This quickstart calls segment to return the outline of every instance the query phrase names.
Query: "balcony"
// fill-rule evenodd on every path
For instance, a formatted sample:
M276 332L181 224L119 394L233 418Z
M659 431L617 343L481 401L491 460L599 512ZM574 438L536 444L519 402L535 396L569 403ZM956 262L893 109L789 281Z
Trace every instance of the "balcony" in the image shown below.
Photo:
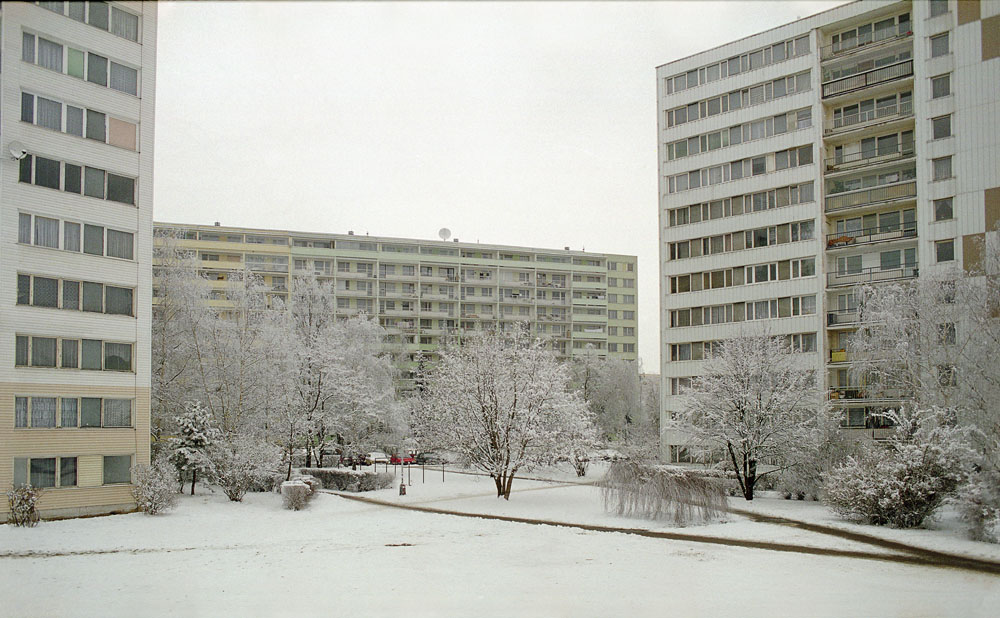
M539 298L535 300L538 305L555 306L569 306L569 301L565 299L559 299Z
M848 42L841 42L821 47L821 57L822 61L844 56L856 50L867 50L876 48L881 44L888 44L912 36L909 21L890 28L876 31L873 36L869 34L857 37Z
M344 279L375 279L375 275L370 272L356 272L338 271L336 274L337 278Z
M827 249L834 249L901 239L916 238L917 232L914 222L911 227L902 228L898 225L886 226L827 234Z
M827 326L831 327L853 325L857 324L860 320L860 315L857 308L850 308L831 311L828 312Z
M527 295L515 295L513 296L500 296L499 302L507 304L517 304L519 305L525 304L529 305L534 303L531 297Z
M899 389L883 389L883 391L877 394L869 392L864 386L837 386L830 389L829 396L832 401L886 402L896 402L909 396Z
M896 428L892 427L866 428L841 425L841 429L849 436L853 438L870 438L874 440L883 440L891 438L895 434Z
M846 349L830 349L830 363L844 363L848 362L848 357Z
M839 155L825 159L825 168L827 172L857 169L862 167L896 161L914 156L914 148L912 143L904 143L888 148L880 148Z
M549 314L544 313L540 313L536 316L538 320L550 322L569 322L571 318L567 315Z
M913 61L912 59L833 80L822 85L822 99L840 95L892 81L907 78L913 76Z
M423 300L433 300L448 301L452 301L456 300L456 296L452 293L453 294L427 293L422 293L420 298Z
M905 265L892 268L871 267L849 272L833 272L827 273L827 287L853 286L867 283L880 282L913 278L919 275L917 265Z
M410 300L418 298L416 292L407 292L395 291L391 292L381 291L380 294L381 297L391 299L405 299Z
M912 101L899 104L895 104L833 119L832 123L827 123L824 130L826 135L848 131L872 124L894 121L913 116Z
M450 275L444 274L420 274L420 280L424 282L458 282L459 280L457 275L451 274Z
M539 280L537 283L537 287L544 287L549 288L564 289L568 287L566 282L561 282L545 281Z
M344 289L337 289L335 293L337 296L350 297L373 297L374 295L372 290Z
M916 181L905 181L899 183L891 184L865 189L828 195L825 198L825 213L837 212L855 208L898 200L915 198L917 194Z

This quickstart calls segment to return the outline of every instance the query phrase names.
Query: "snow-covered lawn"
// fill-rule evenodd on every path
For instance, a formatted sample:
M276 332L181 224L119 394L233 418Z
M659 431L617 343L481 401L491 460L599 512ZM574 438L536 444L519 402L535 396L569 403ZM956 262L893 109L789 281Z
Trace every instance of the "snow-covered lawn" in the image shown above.
M276 494L249 494L242 504L231 503L220 493L181 497L177 509L157 518L139 514L50 522L31 529L0 528L0 615L34 616L145 615L220 616L340 615L357 612L419 616L661 616L666 614L764 616L993 616L1000 605L1000 577L952 569L920 567L878 561L786 553L414 512L356 502L320 493L304 512L285 511ZM416 467L407 497L399 497L395 488L365 495L458 510L627 527L660 527L644 520L626 520L605 514L595 487L567 487L517 479L510 502L497 500L490 479L449 473L442 484L439 470L422 484ZM844 548L855 547L840 539L731 516L727 522L687 528L685 532ZM751 507L827 524L828 513L821 505L762 498ZM897 531L907 543L929 532L947 550L962 551L959 535L945 530ZM856 526L863 532L882 534L883 530ZM17 557L10 554L71 554Z

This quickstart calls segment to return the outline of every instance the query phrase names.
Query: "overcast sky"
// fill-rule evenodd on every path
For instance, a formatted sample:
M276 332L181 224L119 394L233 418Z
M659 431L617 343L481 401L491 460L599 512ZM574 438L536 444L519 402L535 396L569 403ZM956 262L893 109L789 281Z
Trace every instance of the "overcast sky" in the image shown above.
M361 3L285 2L159 3L154 219L161 221L226 225L435 239L441 226L463 241L634 254L639 256L639 352L647 372L659 372L658 334L656 66L835 6L844 2L766 2L552 3Z

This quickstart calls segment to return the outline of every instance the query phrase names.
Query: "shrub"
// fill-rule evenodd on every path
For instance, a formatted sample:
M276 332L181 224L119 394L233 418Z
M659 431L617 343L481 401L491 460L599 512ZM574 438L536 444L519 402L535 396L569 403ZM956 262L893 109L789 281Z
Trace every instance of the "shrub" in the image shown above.
M248 491L262 485L273 484L273 478L280 464L281 449L264 441L247 436L235 436L216 443L209 448L209 456L212 462L213 478L231 501L241 501Z
M284 508L292 510L300 510L304 508L310 499L312 492L307 484L300 480L292 480L281 483L281 492Z
M177 471L174 465L168 460L167 456L162 456L154 460L151 465L137 465L132 468L133 483L131 487L131 492L139 510L149 515L154 515L173 507L176 501Z
M27 484L16 486L6 492L10 513L9 517L11 522L17 526L32 527L36 525L40 519L36 507L37 502L40 497L42 490Z
M316 477L322 484L323 488L332 490L356 492L361 491L369 491L390 487L395 479L394 475L389 473L379 473L341 468L302 468L300 472Z
M629 461L621 461L612 464L605 476L602 487L605 509L626 516L637 516L656 520L671 519L678 525L684 525L696 520L707 521L723 512L726 507L726 495L722 480L700 474L695 471L669 467L645 465Z
M872 524L908 528L918 526L966 480L974 452L968 447L968 430L955 426L953 416L950 411L935 408L928 410L888 414L898 427L894 435L884 444L869 444L860 455L852 456L830 473L824 488L824 499L839 516Z
M962 516L970 525L969 534L975 540L1000 543L1000 472L987 470L983 470L976 474L959 492L959 509Z

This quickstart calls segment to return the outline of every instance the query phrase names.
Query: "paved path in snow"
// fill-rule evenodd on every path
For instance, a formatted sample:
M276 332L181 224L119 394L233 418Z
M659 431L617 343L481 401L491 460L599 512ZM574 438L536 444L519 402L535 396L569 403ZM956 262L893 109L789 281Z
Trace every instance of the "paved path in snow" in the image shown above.
M504 521L516 523L572 528L600 532L611 532L656 538L785 552L874 560L936 567L955 568L996 575L1000 575L1000 563L927 549L870 535L778 516L769 515L728 507L727 511L758 522L788 526L888 549L899 553L881 553L806 546L675 532L656 531L645 529L606 526L521 517L468 512L425 506L432 502L444 502L473 496L457 496L415 503L405 504L366 497L352 493L329 490L320 490L346 499L374 505L443 515ZM537 491L579 485L593 485L595 481L578 482L518 477L519 479L554 483L550 485L516 490L513 492ZM480 475L473 472L456 472L461 474Z

